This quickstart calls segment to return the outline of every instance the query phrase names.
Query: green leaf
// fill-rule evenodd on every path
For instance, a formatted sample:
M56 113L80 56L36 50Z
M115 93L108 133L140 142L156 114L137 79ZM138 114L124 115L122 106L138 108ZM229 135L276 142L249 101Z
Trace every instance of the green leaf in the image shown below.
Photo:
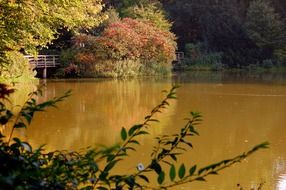
M161 122L159 120L155 119L149 119L150 122Z
M179 169L178 176L179 174L180 179L182 179L185 175L185 168L184 164L182 164Z
M194 179L197 181L207 181L202 177L200 177L198 178Z
M199 170L198 173L199 175L205 171L207 170L204 168L203 168Z
M176 170L174 165L172 165L169 172L170 180L173 181L174 181L174 180L176 176Z
M136 149L132 147L125 147L125 150L131 150L136 151Z
M26 119L26 121L30 124L32 120L32 115L30 113L22 112L22 116Z
M146 131L139 131L136 135L136 136L139 135L146 134L150 134Z
M104 171L99 175L99 179L103 181L107 179L106 178L109 174L109 173Z
M157 162L156 160L152 160L152 162L150 168L155 170L155 171L158 175L162 172L162 168L161 167Z
M107 162L109 162L115 158L115 155L113 154L109 154L107 157Z
M175 161L177 161L177 158L175 154L170 154L171 158Z
M117 159L119 160L114 160L108 163L104 169L104 171L108 172L109 171L114 167L117 162L121 160L122 159Z
M135 125L129 129L128 134L129 136L133 135L134 132L141 127L142 127L141 123L140 125Z
M157 180L159 184L162 184L164 182L165 176L165 174L162 170L157 179Z
M194 148L193 147L192 143L184 141L186 142L183 143L187 144L190 148Z
M213 171L208 174L217 175L219 174L215 171Z
M191 176L195 173L197 166L195 164L191 169L190 167L189 174Z
M140 145L140 143L136 140L132 140L128 142L131 143Z
M136 184L134 176L129 176L129 177L125 179L125 181L129 186L130 188L128 189L133 189L134 185Z
M149 183L149 179L144 175L138 175L138 177L139 177L148 183Z
M121 133L121 138L124 142L127 138L127 132L125 128L123 127L122 126Z

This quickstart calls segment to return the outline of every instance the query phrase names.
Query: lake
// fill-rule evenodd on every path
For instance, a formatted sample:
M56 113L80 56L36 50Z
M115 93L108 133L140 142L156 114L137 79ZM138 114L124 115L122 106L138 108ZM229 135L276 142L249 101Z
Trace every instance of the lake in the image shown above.
M120 140L120 131L122 126L128 128L134 124L142 122L144 118L159 102L164 96L163 90L168 90L175 83L181 86L177 91L177 100L171 101L171 106L156 117L161 121L150 128L151 135L138 138L143 145L117 168L118 172L135 171L138 163L146 163L150 155L155 136L165 134L172 134L178 132L180 128L184 126L184 118L188 117L190 111L198 111L202 113L204 122L197 128L201 136L193 138L194 149L187 152L178 162L183 162L189 166L196 164L202 167L220 160L233 157L245 151L262 142L267 141L271 143L270 149L263 150L258 152L236 165L223 171L219 175L207 177L207 182L196 182L173 189L216 190L228 190L237 189L237 184L241 184L245 190L249 190L253 187L257 187L260 183L265 182L263 190L286 190L286 76L282 74L209 73L187 73L175 75L171 78L149 77L138 79L113 80L105 79L59 80L45 80L46 85L43 89L43 97L39 98L40 101L62 95L66 90L72 89L72 96L58 105L58 109L50 108L45 112L37 114L31 126L26 130L17 131L16 133L36 146L46 144L46 150L64 149L71 150L78 150L88 146L107 145L112 145Z

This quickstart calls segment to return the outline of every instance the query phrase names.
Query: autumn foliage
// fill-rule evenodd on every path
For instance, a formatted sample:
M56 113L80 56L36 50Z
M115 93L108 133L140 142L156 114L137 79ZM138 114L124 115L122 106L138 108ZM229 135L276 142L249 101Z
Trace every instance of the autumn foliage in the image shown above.
M159 29L149 22L128 18L122 19L122 21L110 24L104 31L101 37L97 38L97 42L106 50L109 56L115 59L141 59L145 60L152 59L169 62L173 60L176 46L175 41L175 36L170 32Z
M74 61L86 70L87 65L90 72L93 69L97 74L101 72L117 72L121 67L125 69L135 69L137 70L128 73L145 74L144 72L148 71L148 74L155 74L163 69L167 70L171 70L171 63L175 57L176 44L175 39L176 39L174 34L168 31L160 29L150 22L128 18L125 18L119 21L109 24L105 29L100 36L80 35L74 38L74 46L73 48L77 50Z

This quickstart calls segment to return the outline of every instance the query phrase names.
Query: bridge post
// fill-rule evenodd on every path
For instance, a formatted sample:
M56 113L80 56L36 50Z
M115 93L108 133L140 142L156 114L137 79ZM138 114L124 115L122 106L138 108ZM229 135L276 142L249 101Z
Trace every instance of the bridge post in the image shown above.
M55 67L56 67L60 64L56 61L58 61L59 57L58 55L38 55L38 57L26 56L25 56L28 60L30 63L30 64L34 65L34 68L41 69L42 69L43 72L42 77L44 79L48 78L47 77L48 68Z
M47 77L47 67L44 67L43 72L43 78L46 79Z
M44 65L43 74L43 78L46 79L47 77L47 60L45 55L44 57Z

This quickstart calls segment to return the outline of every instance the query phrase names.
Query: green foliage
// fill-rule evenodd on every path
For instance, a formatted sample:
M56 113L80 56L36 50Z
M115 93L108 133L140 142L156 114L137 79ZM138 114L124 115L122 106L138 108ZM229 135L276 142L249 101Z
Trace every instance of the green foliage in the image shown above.
M128 16L128 10L130 7L141 6L148 6L150 4L159 4L159 1L157 0L119 0L121 1L115 0L103 0L103 1L107 7L115 7L118 12L121 18L129 17Z
M126 11L125 16L128 17L136 19L140 19L148 21L152 23L157 27L163 30L170 31L172 24L166 19L166 15L164 11L156 6L154 3L143 6L139 6L137 5L133 7L129 7Z
M42 47L56 38L57 30L58 28L65 27L69 29L88 28L99 24L104 17L99 14L102 8L101 0L92 1L94 0L82 1L78 0L64 1L45 1L37 0L32 2L28 0L20 1L12 1L4 0L0 2L1 11L0 14L1 19L0 26L0 52L11 50L18 51L22 49L29 53L34 53L38 47Z
M37 0L33 1L28 0L18 1L1 0L0 3L0 59L0 69L1 71L0 76L3 78L12 77L11 80L14 80L19 74L23 74L22 78L33 78L34 74L30 70L27 65L27 61L23 60L22 55L15 53L20 51L30 54L37 54L38 49L44 47L58 37L58 30L64 28L68 30L78 31L80 28L85 30L98 25L101 21L105 19L104 15L100 13L102 9L102 5L101 0L91 0L83 1L79 0L61 1L56 0L48 1ZM8 70L5 72L2 70Z
M114 6L119 12L122 18L128 17L148 20L162 28L168 28L168 23L164 25L165 15L172 21L172 32L176 33L179 50L183 51L186 45L190 43L196 44L203 43L207 46L206 54L217 52L221 52L220 56L210 56L212 60L220 57L220 63L207 67L216 70L220 70L223 63L223 68L241 68L257 64L258 61L261 66L263 60L268 59L281 63L285 62L284 50L285 38L285 2L282 0L224 0L215 1L211 0L185 0L175 1L167 0L163 1L143 0L128 0L124 1L106 0L107 6ZM209 61L208 56L204 56L199 62ZM198 65L195 69L200 68L207 68ZM188 60L185 62L192 62Z
M240 162L258 150L268 147L268 143L263 143L252 148L251 150L233 158L229 159L200 168L196 165L189 167L182 163L176 163L177 158L193 147L191 140L193 136L198 135L196 127L202 120L200 113L190 112L190 118L186 119L186 125L176 133L156 137L157 144L155 144L150 160L144 165L140 162L136 170L120 174L114 174L113 170L116 165L129 156L130 152L136 151L136 147L140 144L139 140L141 135L149 135L148 130L154 122L160 122L153 117L169 106L169 101L176 98L176 87L173 87L166 95L166 97L145 117L144 122L132 126L128 131L123 127L121 131L121 140L119 144L106 148L87 149L84 153L75 152L57 151L45 153L42 147L34 150L28 143L16 138L12 139L13 129L7 141L4 136L0 135L0 186L5 189L114 189L166 189L195 181L205 181L207 176L216 174L220 171L236 163ZM15 115L7 109L2 101L0 104L0 119L1 125L5 125L12 121L12 129L27 127L32 120L35 113L44 110L50 106L54 107L59 102L63 100L70 95L70 91L60 97L38 104L34 97L38 95L39 92L32 93L18 114ZM12 92L13 94L13 89L1 84L0 86L1 100L7 99ZM157 176L158 187L149 187L149 179L147 174L154 172ZM169 168L169 175L170 181L167 179L164 165ZM181 166L176 169L177 164ZM148 183L142 183L142 180Z
M214 52L221 52L222 54L221 63L229 67L238 67L255 63L259 60L261 53L253 41L248 36L243 25L245 19L244 17L248 3L246 1L226 0L215 1L211 0L195 0L191 1L185 0L179 1L167 1L163 4L171 18L174 22L173 26L173 30L178 37L178 45L180 50L183 50L188 43L204 43L207 47L207 53ZM217 68L221 68L219 64L214 67Z
M279 14L275 12L274 8L271 6L270 1L266 0L256 0L251 2L247 12L245 27L248 35L258 46L262 48L266 48L275 49L285 45L286 39L286 26Z
M218 52L208 52L202 43L195 44L189 43L187 43L185 49L185 59L184 59L182 64L176 69L193 70L212 70L216 71L218 70L222 70L222 58L223 54Z
M33 71L31 66L26 58L21 53L14 51L9 51L7 52L3 52L2 57L0 57L0 82L10 83L11 82L28 81L32 80L36 73Z

